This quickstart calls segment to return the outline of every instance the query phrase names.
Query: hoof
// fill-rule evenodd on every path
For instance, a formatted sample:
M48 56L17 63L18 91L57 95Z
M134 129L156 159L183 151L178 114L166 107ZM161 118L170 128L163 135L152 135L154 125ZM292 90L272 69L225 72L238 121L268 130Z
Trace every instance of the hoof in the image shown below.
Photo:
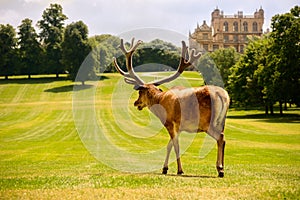
M220 171L218 177L223 178L224 176L224 171Z
M169 167L164 167L162 173L163 174L167 174L168 168Z
M182 171L179 171L178 170L177 175L181 175L185 172Z
M224 169L221 165L221 167L217 166L218 176L218 177L223 178L224 176Z

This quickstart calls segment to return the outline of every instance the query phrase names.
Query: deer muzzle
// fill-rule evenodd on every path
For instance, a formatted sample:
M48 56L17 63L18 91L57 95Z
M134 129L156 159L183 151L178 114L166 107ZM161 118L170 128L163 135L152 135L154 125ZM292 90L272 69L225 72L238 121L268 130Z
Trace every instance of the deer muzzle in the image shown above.
M138 110L142 110L144 107L140 101L138 100L137 100L134 102L134 106L137 107Z

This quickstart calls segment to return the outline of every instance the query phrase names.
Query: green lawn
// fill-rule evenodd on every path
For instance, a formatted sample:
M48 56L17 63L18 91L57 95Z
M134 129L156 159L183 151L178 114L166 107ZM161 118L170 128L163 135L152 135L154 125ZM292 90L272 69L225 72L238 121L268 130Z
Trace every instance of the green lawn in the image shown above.
M147 110L139 111L132 106L137 94L129 86L124 84L122 78L116 74L106 74L98 82L88 82L86 86L80 86L67 80L61 79L36 77L31 80L23 79L0 80L0 199L169 199L297 199L300 195L300 109L293 108L286 112L284 118L277 115L267 118L261 110L244 111L231 109L228 114L225 131L226 138L225 161L225 178L218 178L215 167L216 157L216 146L209 143L207 148L213 148L205 158L200 158L199 152L206 134L182 134L182 149L186 150L182 156L184 176L176 176L176 162L169 165L169 175L160 175L165 155L165 146L169 139L167 133ZM204 84L199 75L191 72L185 72L184 77L171 84L166 84L161 88L165 89L175 85L197 86ZM128 160L126 156L138 156L137 160ZM152 80L152 76L144 75L143 79ZM149 154L154 151L161 152L158 156ZM137 170L141 173L132 173ZM126 171L120 171L120 167Z

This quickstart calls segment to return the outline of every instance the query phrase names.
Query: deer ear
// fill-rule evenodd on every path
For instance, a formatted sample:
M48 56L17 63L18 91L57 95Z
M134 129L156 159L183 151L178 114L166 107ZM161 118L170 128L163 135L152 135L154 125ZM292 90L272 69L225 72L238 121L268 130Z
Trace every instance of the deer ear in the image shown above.
M135 85L133 89L136 90L142 90L147 88L143 85Z

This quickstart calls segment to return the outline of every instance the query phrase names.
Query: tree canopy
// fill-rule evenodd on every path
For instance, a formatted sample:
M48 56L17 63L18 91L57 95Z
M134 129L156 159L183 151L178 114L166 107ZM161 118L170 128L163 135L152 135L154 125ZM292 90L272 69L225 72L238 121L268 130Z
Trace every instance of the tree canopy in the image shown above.
M39 37L43 45L46 50L46 56L48 71L57 75L57 77L60 73L64 73L64 68L61 62L62 56L62 50L61 45L63 41L64 22L67 18L67 16L63 14L62 10L62 6L58 4L50 4L50 8L48 8L44 11L42 16L42 20L38 21L38 26L41 30Z
M70 78L74 80L81 65L85 58L89 53L91 51L91 47L88 42L88 28L82 21L78 21L70 24L66 28L64 35L64 40L62 44L62 63L64 64L64 68L69 72ZM84 65L82 70L78 74L77 78L83 85L85 81L95 77L96 76L93 65Z
M206 83L206 84L210 84L217 85L223 87L228 88L228 80L230 73L230 69L236 64L239 59L239 53L235 50L237 49L230 47L232 48L227 48L219 49L213 52L209 53L205 53L200 59L196 66L197 70L201 73Z
M291 101L300 105L299 89L300 83L300 30L300 20L299 16L300 12L300 6L296 6L289 11L291 12L280 15L275 15L272 19L272 23L271 25L273 30L270 35L273 40L273 44L271 47L270 52L273 53L272 66L277 74L277 82L276 86L278 86L276 89L278 93L277 100L282 102Z
M22 21L22 24L17 28L19 29L18 36L19 34L18 41L19 51L20 65L21 65L20 69L20 73L23 74L27 74L29 79L31 75L32 74L37 74L41 73L40 68L42 64L43 60L42 61L43 53L42 48L39 42L38 41L38 36L35 30L32 25L32 20L31 20L27 18Z
M0 27L0 72L7 80L9 75L13 75L15 70L16 65L15 60L16 62L16 46L17 42L15 29L10 25L9 24L5 25L1 24Z

